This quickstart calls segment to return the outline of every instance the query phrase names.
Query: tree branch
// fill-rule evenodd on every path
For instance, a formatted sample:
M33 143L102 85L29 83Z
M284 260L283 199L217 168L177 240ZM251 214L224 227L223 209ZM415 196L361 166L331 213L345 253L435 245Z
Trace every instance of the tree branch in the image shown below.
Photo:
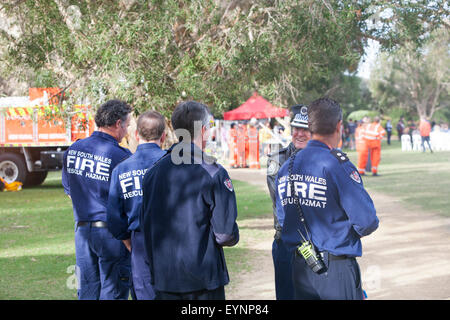
M361 33L360 31L359 36L363 38L370 39L374 40L387 47L392 43L397 44L401 44L402 42L398 40L389 40L382 38L369 34L362 32Z

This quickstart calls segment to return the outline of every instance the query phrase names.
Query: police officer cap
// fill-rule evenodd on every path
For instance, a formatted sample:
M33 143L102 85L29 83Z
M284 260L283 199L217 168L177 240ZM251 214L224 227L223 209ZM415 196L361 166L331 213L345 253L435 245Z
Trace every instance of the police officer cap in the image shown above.
M308 110L306 105L299 104L291 107L291 123L290 123L292 127L296 127L308 129Z

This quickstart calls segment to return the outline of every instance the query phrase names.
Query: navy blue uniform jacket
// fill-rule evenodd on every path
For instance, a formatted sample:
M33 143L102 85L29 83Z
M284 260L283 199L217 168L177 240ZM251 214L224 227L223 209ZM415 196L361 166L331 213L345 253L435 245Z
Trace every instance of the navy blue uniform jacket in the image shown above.
M139 216L142 199L142 180L147 170L151 168L155 162L161 158L166 152L154 143L139 144L136 151L133 155L116 166L112 172L111 185L109 192L107 215L108 228L115 238L121 240L130 239L132 231L139 231Z
M297 229L306 235L303 225L300 220L296 202L299 198L301 208L313 242L320 251L327 251L335 255L346 255L351 257L362 256L362 250L360 238L369 234L376 230L379 223L374 205L369 195L364 188L362 180L356 168L341 151L335 149L331 150L328 146L318 140L310 140L305 148L297 153L293 166L291 180L294 185L295 198L291 193L291 188L288 182L290 158L287 160L278 173L276 198L278 219L282 227L282 238L292 251L302 241Z
M90 137L80 140L71 145L64 154L64 160L62 174L62 182L66 194L70 195L73 205L74 217L75 221L106 221L106 212L111 173L115 166L120 162L132 154L129 150L120 146L116 140L110 135L99 131L94 131Z
M236 223L237 213L236 199L233 187L227 172L221 165L213 162L195 145L179 143L173 146L166 155L149 170L143 179L143 201L141 213L141 228L144 234L146 248L152 272L152 283L157 291L178 292L189 292L206 289L212 290L229 283L229 278L222 247L235 245L239 239L239 231ZM173 157L178 155L183 155L183 163Z

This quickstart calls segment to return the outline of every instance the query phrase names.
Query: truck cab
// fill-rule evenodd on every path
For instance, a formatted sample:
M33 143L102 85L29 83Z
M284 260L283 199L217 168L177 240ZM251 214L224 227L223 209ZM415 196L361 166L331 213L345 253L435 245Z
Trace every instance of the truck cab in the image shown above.
M58 102L57 95L62 91L58 88L30 88L29 96L0 98L0 176L8 183L16 181L22 182L25 187L41 184L46 178L48 171L61 170L63 163L63 153L74 141L87 137L94 131L95 125L91 115L89 106L79 105L70 108L70 112L66 112Z

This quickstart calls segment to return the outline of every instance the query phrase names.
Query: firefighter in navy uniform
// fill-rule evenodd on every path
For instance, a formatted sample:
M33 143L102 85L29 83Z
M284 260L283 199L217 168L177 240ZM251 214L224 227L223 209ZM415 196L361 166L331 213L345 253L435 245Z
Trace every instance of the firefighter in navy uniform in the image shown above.
M130 120L131 107L124 102L117 100L111 100L100 106L94 119L98 128L90 137L78 141L71 145L64 154L62 181L65 192L72 200L75 224L75 237L76 271L78 282L78 289L77 293L80 300L115 299L128 299L130 286L130 254L122 242L113 238L107 227L106 212L111 173L116 165L131 155L130 150L120 147L119 143L127 133Z
M297 150L305 147L310 138L310 134L308 127L307 107L300 104L291 107L290 115L291 117L291 127L292 141L287 147L282 149L275 153L269 154L267 165L267 183L273 206L273 210L275 234L272 249L272 255L274 264L275 278L275 283L276 299L281 300L292 300L294 297L294 291L291 273L291 260L292 253L288 252L286 247L281 240L281 227L277 219L275 201L276 191L275 184L278 171L287 159Z
M142 200L142 180L145 174L166 152L161 149L161 145L165 139L165 120L163 116L155 111L147 111L139 116L137 123L136 138L139 144L135 153L115 167L112 173L108 202L107 213L107 220L109 229L115 238L123 241L127 248L131 253L131 268L133 283L133 287L135 295L138 300L152 300L156 297L151 284L151 275L148 267L148 263L145 258L143 235L139 227L139 217Z
M343 152L337 149L341 134L342 110L337 102L325 98L314 101L308 108L309 127L312 137L305 148L292 156L280 169L277 178L276 196L278 221L282 227L282 238L290 252L294 252L293 272L295 299L363 299L360 270L356 258L362 255L361 237L369 235L377 228L379 223L373 202L364 188L362 180L356 168L349 160Z
M179 299L186 300L208 299L219 300L225 299L224 286L229 282L229 278L222 246L234 246L239 240L239 231L236 223L237 207L233 186L226 170L212 159L203 153L213 121L208 107L195 101L186 101L178 105L173 112L171 120L176 133L181 142L171 147L166 155L153 166L146 174L143 181L143 200L140 218L142 231L144 235L144 243L152 275L152 284L156 292L156 299L161 300Z

